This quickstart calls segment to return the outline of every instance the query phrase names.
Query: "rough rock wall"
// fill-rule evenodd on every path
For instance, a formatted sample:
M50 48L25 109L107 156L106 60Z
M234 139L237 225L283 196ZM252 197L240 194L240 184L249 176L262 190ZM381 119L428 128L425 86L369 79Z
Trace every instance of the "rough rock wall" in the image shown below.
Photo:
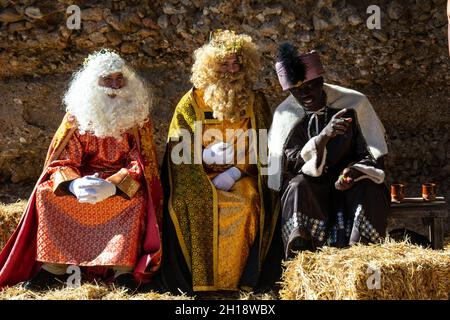
M61 99L73 72L79 68L87 54L100 47L111 47L121 52L148 82L155 95L154 119L160 160L162 156L169 121L177 102L190 85L188 80L193 51L207 40L209 31L216 28L229 29L250 34L261 48L264 65L256 87L265 91L273 108L285 97L278 84L273 68L273 60L278 43L287 40L294 41L303 50L317 49L321 54L327 71L326 81L357 89L368 95L385 126L389 135L390 155L387 162L388 181L402 181L408 184L407 195L418 195L420 182L432 180L438 182L440 191L450 197L449 183L450 169L450 97L449 93L450 69L447 45L447 24L444 0L407 0L403 1L369 0L222 1L204 0L135 1L0 0L0 179L2 183L20 183L31 184L39 175L47 146L63 114ZM68 5L77 4L81 9L81 30L69 30L66 25ZM368 5L378 5L381 10L381 30L370 30L365 23L370 15L366 12ZM10 192L10 186L3 185L2 192Z

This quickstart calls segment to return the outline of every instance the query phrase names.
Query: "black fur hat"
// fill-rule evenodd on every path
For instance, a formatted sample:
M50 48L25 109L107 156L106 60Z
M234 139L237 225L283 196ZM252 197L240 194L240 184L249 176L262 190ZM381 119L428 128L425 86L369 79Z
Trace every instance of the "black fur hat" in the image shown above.
M276 62L277 75L279 72L283 72L285 77L290 83L294 84L304 80L306 75L306 66L300 58L297 47L287 41L279 46L276 58L277 64Z

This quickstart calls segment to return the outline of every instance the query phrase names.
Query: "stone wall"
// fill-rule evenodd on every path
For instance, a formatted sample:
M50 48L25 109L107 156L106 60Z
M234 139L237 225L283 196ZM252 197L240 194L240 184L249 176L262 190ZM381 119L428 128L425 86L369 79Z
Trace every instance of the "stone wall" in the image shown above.
M437 181L440 193L449 197L450 155L449 130L450 126L449 63L447 40L446 4L444 0L425 1L413 0L400 1L368 0L224 1L202 0L136 1L0 0L0 152L1 195L12 191L11 183L29 186L39 175L47 146L64 112L60 101L73 72L79 68L87 54L101 47L115 48L132 64L147 81L155 96L155 105L153 111L159 154L161 160L169 121L177 102L190 85L188 80L193 51L207 40L210 30L220 28L250 34L262 50L264 65L256 87L265 91L273 108L286 96L280 89L273 68L273 61L277 46L282 41L289 40L297 43L301 50L317 49L321 54L327 71L326 81L359 90L368 95L385 126L389 137L390 155L387 162L388 181L402 181L408 184L407 195L419 195L419 183L426 181ZM74 3L82 9L82 24L80 30L69 30L66 26L66 8ZM368 5L378 5L381 9L381 30L371 30L366 25Z

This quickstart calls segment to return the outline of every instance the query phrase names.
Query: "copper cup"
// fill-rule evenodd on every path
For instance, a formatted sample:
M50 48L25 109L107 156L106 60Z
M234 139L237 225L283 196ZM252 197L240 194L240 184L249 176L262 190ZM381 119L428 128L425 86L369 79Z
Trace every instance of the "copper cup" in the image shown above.
M428 202L431 201L435 201L436 199L436 184L434 183L426 183L422 184L422 196L423 200Z
M405 185L400 183L396 183L391 185L391 201L394 202L401 202L404 198L404 189Z

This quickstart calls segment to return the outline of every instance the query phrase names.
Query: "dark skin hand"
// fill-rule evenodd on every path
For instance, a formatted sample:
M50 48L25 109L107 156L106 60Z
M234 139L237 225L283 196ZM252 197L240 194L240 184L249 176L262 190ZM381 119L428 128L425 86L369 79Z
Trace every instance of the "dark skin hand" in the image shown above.
M342 172L339 178L337 179L335 183L335 187L337 190L344 191L351 188L355 183L354 179L355 180L363 174L361 172L353 168L349 167L346 167Z
M322 77L303 83L301 86L290 89L291 94L300 102L305 109L312 111L317 111L324 107L326 103L326 97L323 90L324 81ZM343 117L347 110L343 109L335 114L330 121L316 138L317 148L318 152L317 165L321 163L325 148L329 141L336 136L345 134L349 127L352 120L352 118L345 118ZM335 183L336 189L342 191L350 188L355 184L354 180L363 174L355 169L349 167L344 169L341 175Z
M119 89L124 87L126 85L126 81L122 72L116 72L110 74L106 76L100 76L98 81L98 85L104 87L115 89ZM115 98L117 96L114 94L109 94L107 95L111 98Z

